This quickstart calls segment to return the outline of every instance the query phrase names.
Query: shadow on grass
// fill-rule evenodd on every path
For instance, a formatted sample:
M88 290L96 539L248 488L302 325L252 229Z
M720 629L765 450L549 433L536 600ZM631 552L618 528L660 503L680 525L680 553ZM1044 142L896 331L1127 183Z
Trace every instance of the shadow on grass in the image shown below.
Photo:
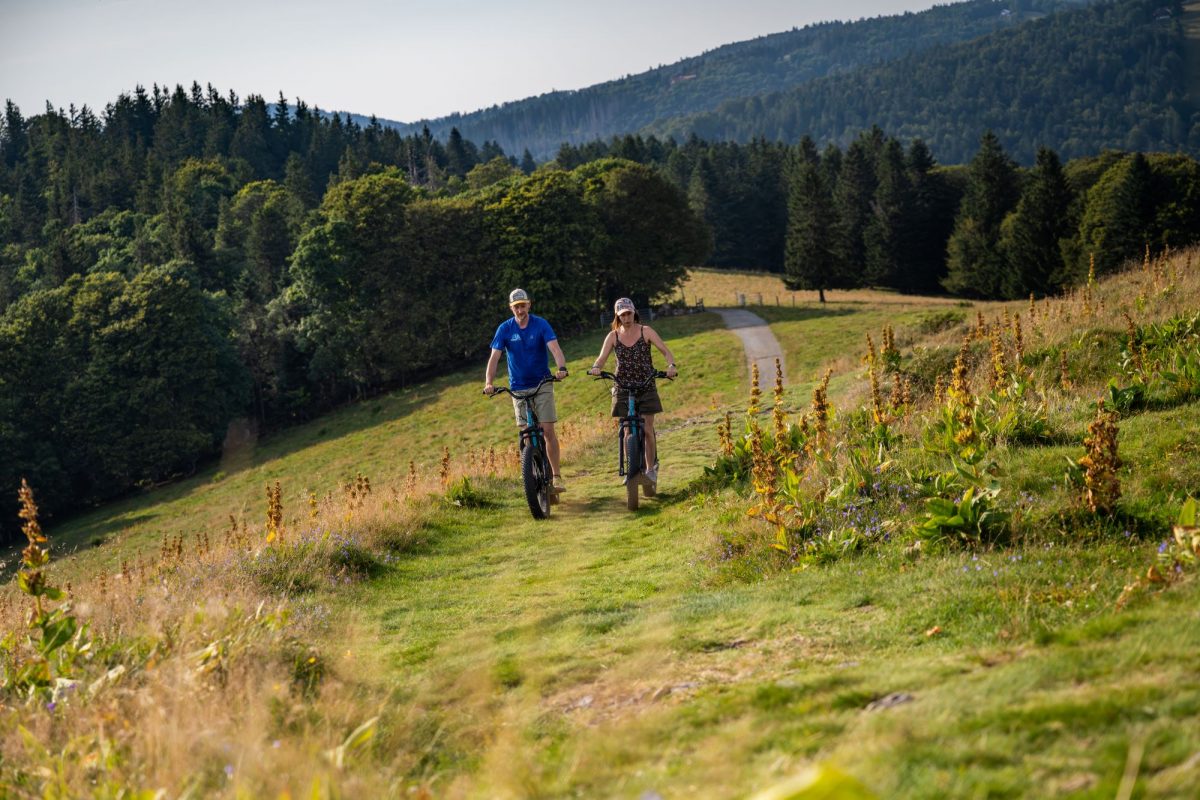
M866 304L852 304L857 307L827 308L793 308L782 306L763 306L747 307L743 309L761 317L768 322L798 322L832 317L849 316L858 313L863 309L857 306Z
M1031 530L1044 528L1048 522L1060 531L1069 531L1071 540L1077 542L1139 540L1147 541L1164 538L1170 533L1171 518L1169 511L1160 504L1137 502L1123 503L1111 511L1097 514L1082 505L1057 511L1044 517L1029 517L1022 527Z
M50 545L52 559L63 558L91 548L103 546L112 534L156 518L158 514L147 512L123 516L102 518L65 536L50 536ZM20 565L21 554L24 544L13 543L0 551L0 584L6 581L15 575Z

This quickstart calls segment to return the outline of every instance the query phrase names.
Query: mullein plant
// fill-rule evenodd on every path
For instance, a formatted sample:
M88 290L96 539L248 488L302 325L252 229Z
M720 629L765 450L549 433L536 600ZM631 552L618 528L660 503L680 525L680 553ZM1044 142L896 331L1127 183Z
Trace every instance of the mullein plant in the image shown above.
M1087 427L1088 434L1083 441L1086 454L1075 463L1077 480L1081 489L1081 498L1093 514L1107 513L1114 509L1121 494L1120 482L1117 472L1121 464L1118 452L1118 428L1116 414L1106 410L1103 400L1098 403L1096 417Z
M777 452L781 458L787 456L787 426L786 413L784 409L784 396L782 368L780 359L775 358L775 382L773 390L773 403L772 414L773 428Z
M903 376L896 371L893 375L893 384L890 402L890 406L894 416L903 417L908 411L912 404L912 391L911 380L907 375Z
M1064 392L1069 391L1073 386L1073 381L1071 380L1067 355L1065 348L1060 350L1059 369L1059 381L1060 389Z
M723 417L718 421L718 437L721 456L725 458L731 458L734 454L734 444L732 434L732 412L727 411Z
M1015 314L1013 318L1012 329L1014 344L1014 361L1013 368L1014 372L1018 373L1022 372L1025 353L1023 333L1020 314Z
M281 538L283 533L283 516L282 493L280 482L276 481L273 486L269 485L266 488L267 502L266 543L271 543Z
M891 372L895 373L899 370L901 359L900 353L895 343L895 335L892 325L888 324L884 326L882 333L882 346L880 354L885 372Z
M942 410L942 420L933 428L943 434L943 445L953 455L970 464L976 463L983 455L983 443L976 422L976 401L971 390L969 374L969 357L970 339L964 337L954 365Z
M751 390L747 414L751 417L757 416L761 409L760 371L757 362L753 362L752 369Z
M38 510L32 490L23 478L18 493L20 508L18 513L27 544L23 551L17 583L20 591L33 601L28 623L30 633L27 642L32 655L24 658L13 639L0 640L0 692L31 702L42 702L51 713L61 700L78 686L73 677L77 661L90 656L90 643L85 625L81 625L73 614L65 591L51 584L44 570L50 561L47 539L39 525Z
M876 352L873 339L868 332L867 337L867 352L863 358L867 365L871 400L871 416L872 426L870 432L872 449L880 453L884 450L890 450L898 440L892 433L890 426L893 421L892 409L884 403L879 380L879 369L880 357ZM892 342L891 336L885 333L885 342ZM896 382L900 386L899 373L895 372ZM877 460L882 460L882 455L877 455Z
M971 329L970 334L971 338L976 340L985 338L987 334L987 324L981 310L977 309L976 320L975 326Z
M828 369L823 377L822 382L815 387L813 392L810 411L811 427L806 440L806 452L815 460L827 459L831 452L830 433L830 418L832 414L832 408L828 400L828 387L831 376L833 370Z

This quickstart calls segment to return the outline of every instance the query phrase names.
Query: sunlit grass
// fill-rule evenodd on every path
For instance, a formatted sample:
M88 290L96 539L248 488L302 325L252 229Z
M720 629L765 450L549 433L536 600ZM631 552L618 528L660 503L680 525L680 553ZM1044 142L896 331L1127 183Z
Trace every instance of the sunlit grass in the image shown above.
M1200 402L1144 410L1120 419L1122 497L1116 514L1096 519L1083 509L1065 478L1114 352L1077 330L1125 330L1118 306L1146 295L1138 323L1199 307L1200 286L1180 274L1169 293L1137 274L1096 286L1091 316L1081 318L1080 297L1041 307L1038 324L1026 324L1030 367L1044 386L1057 380L1057 348L1067 348L1077 384L1049 391L1061 439L1041 446L1000 445L991 453L1015 515L1010 540L913 557L905 534L921 504L900 494L875 497L854 512L860 520L896 520L895 537L825 564L780 564L743 494L698 488L696 480L717 454L716 420L746 406L746 375L737 340L710 314L658 321L681 366L681 380L663 386L661 494L631 515L618 480L606 385L584 379L603 332L564 338L573 376L558 389L560 415L577 426L565 435L568 491L545 523L529 519L510 458L490 474L489 449L511 454L515 431L508 402L480 397L482 368L380 396L260 442L243 469L210 472L50 529L56 581L72 583L78 613L108 647L88 679L119 663L129 670L114 688L56 708L0 708L0 795L42 796L48 770L62 770L66 796L129 788L218 796L602 797L743 797L817 761L832 761L883 797L1114 795L1136 751L1137 796L1190 797L1200 778L1200 681L1195 674L1197 581L1193 578L1114 608L1126 585L1144 573L1184 495L1200 493ZM914 347L955 349L976 308L941 330L921 325L942 304L908 297L895 306L854 303L760 309L785 347L791 409L806 406L813 378L831 366L835 426L865 400L864 335L893 324L906 367L918 361ZM904 438L895 469L926 467L920 415L894 424ZM283 537L266 546L266 484L283 487ZM231 643L223 682L203 669L201 654L220 641ZM453 481L468 473L472 482L448 493L437 472L444 447L454 453ZM24 613L4 592L5 628L19 630ZM344 490L362 474L371 480L366 501ZM991 318L1028 309L1014 303L980 307ZM38 752L17 725L51 748ZM98 782L100 758L115 784ZM277 612L287 623L255 622ZM64 540L80 550L62 559Z

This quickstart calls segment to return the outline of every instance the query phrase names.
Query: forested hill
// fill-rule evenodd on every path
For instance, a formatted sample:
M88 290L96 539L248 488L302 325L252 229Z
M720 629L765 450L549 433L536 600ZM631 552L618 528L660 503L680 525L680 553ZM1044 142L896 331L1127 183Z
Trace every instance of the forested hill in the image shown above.
M875 123L903 138L921 138L947 163L968 161L982 130L991 129L1017 161L1031 163L1039 145L1054 147L1066 158L1093 154L1107 148L1200 152L1200 115L1188 96L1182 5L1176 0L1125 0L1066 11L966 43L912 53L885 65L815 80L788 91L726 102L714 111L656 123L647 131L683 137L695 133L704 138L746 141L759 135L791 142L806 134L819 142L846 143L865 127Z
M551 157L562 142L575 144L639 130L657 120L715 110L722 102L790 89L823 76L845 73L1017 26L1060 9L1076 7L1087 0L1016 0L1010 4L987 0L971 0L922 12L857 21L823 23L727 45L677 63L576 91L558 91L473 112L399 126L402 133L419 133L426 125L436 138L445 139L454 126L469 140L498 142L506 151L519 153L526 147L539 159Z

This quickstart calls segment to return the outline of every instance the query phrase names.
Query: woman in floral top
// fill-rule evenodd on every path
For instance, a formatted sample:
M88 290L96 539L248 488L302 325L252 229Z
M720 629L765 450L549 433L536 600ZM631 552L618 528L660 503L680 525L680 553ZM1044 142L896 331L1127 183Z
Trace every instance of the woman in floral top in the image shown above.
M656 414L662 411L662 406L653 377L655 371L652 361L650 345L654 345L667 360L666 375L673 379L677 373L674 357L659 335L650 327L643 325L632 301L628 298L620 298L615 302L612 329L604 341L600 353L589 373L597 376L602 370L610 354L615 350L617 359L616 375L621 382L631 385L637 385L649 380L647 387L636 395L638 410L645 419L646 445L644 474L652 482L657 482L657 461L654 419ZM614 384L613 391L612 417L624 417L627 409L628 392Z

